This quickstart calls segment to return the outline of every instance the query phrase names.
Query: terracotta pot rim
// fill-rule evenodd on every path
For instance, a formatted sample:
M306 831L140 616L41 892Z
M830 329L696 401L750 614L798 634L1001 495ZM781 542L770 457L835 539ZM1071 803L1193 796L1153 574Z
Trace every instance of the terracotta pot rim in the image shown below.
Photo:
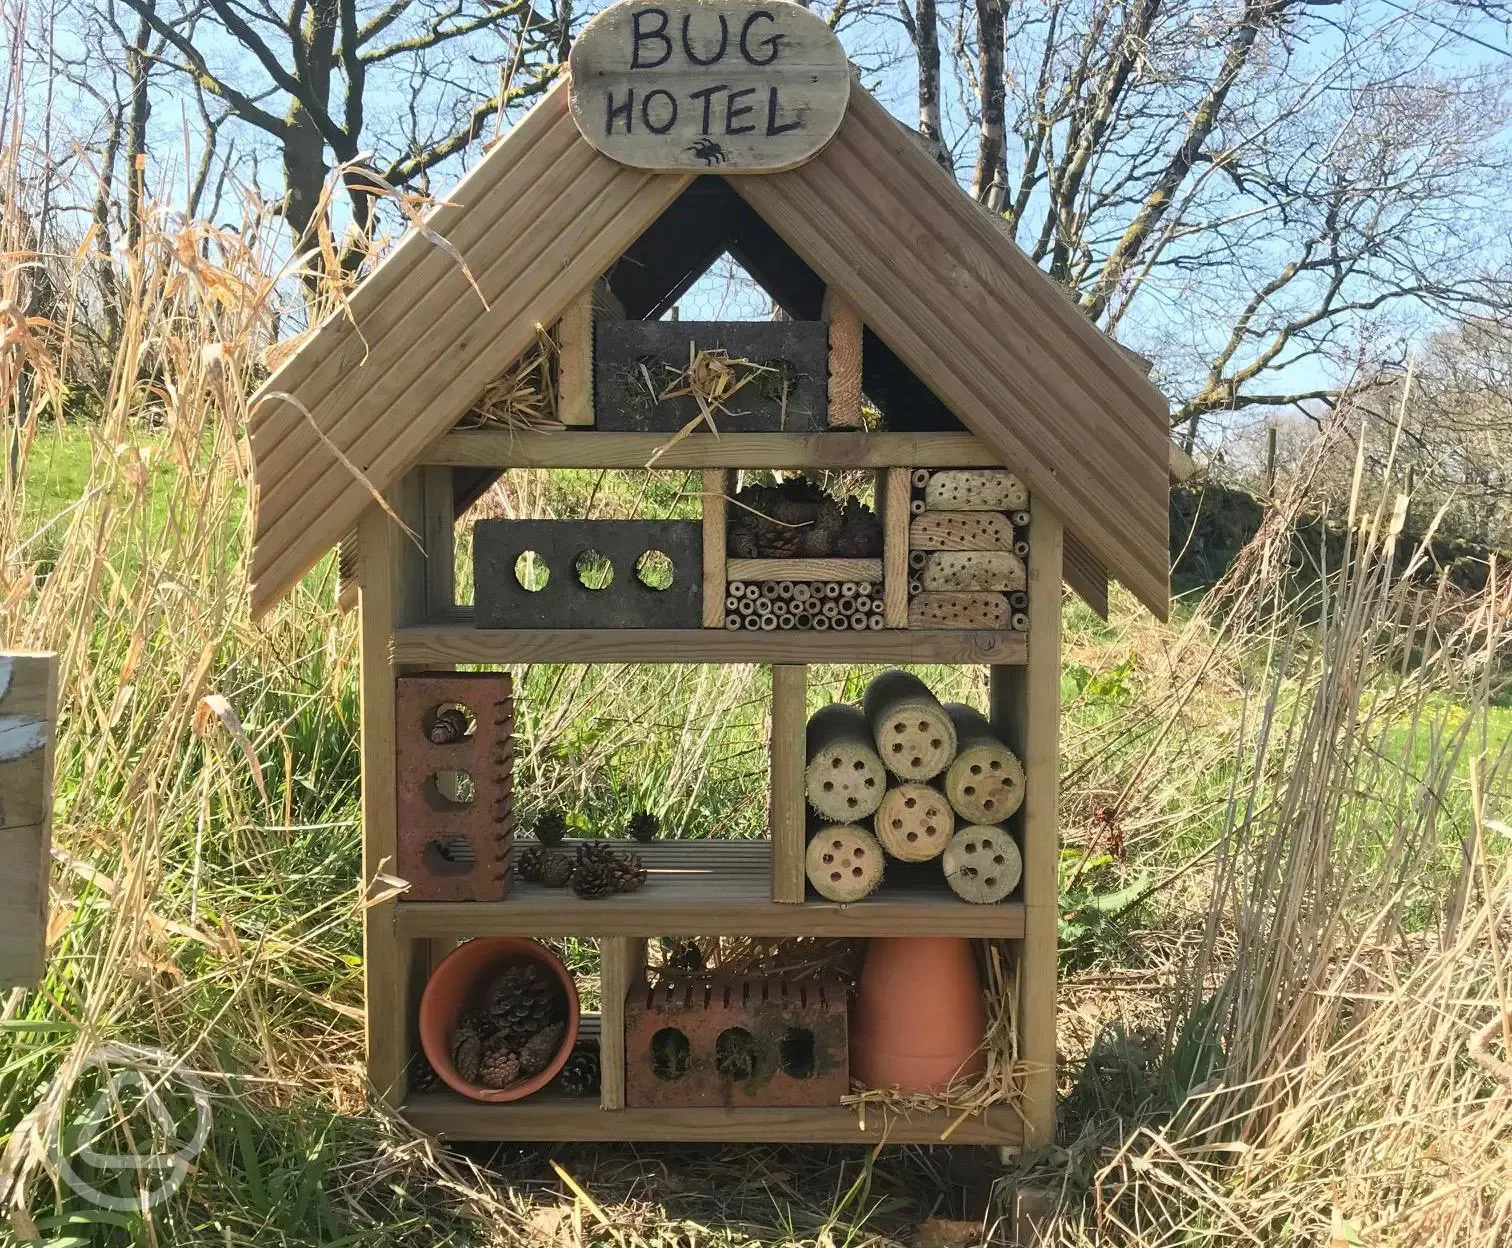
M580 1022L580 1002L575 980L559 957L545 945L528 937L478 937L457 947L438 964L427 981L420 1004L419 1028L422 1051L440 1079L451 1089L474 1100L492 1103L506 1103L522 1099L544 1088L564 1066L576 1043ZM450 1036L463 1003L485 973L495 974L507 966L532 962L548 970L564 991L567 1002L567 1026L561 1043L551 1062L539 1073L506 1089L491 1089L462 1080L451 1058Z

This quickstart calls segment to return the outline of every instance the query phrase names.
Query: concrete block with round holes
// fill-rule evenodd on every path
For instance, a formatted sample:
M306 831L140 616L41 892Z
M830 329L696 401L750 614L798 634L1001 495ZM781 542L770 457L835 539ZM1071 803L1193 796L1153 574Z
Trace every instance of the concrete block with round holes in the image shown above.
M618 628L700 628L702 620L703 538L699 521L591 520L486 520L477 522L474 534L475 616L478 627L543 629Z
M500 901L508 893L512 819L512 681L508 673L447 673L401 675L396 688L396 784L397 839L395 873L409 882L408 900Z
M849 1088L847 992L842 982L832 978L796 980L776 976L664 982L655 987L636 986L625 1000L626 1104L628 1108L701 1106L790 1107L837 1105Z

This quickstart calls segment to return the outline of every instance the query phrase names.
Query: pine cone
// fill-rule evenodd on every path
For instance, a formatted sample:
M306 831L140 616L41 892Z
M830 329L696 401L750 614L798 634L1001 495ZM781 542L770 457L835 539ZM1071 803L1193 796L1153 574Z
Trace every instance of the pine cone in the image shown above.
M603 898L618 891L618 870L616 865L591 860L586 862L581 862L574 868L572 876L572 888L578 897L589 900Z
M566 818L558 808L551 808L541 813L536 820L533 831L537 841L544 845L557 845L563 840L566 830Z
M408 1082L409 1091L416 1093L427 1093L439 1090L442 1086L442 1081L423 1052L417 1052L409 1063Z
M556 1080L563 1090L573 1096L588 1096L598 1094L600 1087L600 1060L597 1045L590 1041L580 1042L565 1063Z
M575 871L589 865L613 866L617 856L607 843L600 841L587 841L577 847L575 863Z
M730 527L727 538L727 553L730 557L748 559L758 557L759 547L756 533L748 526Z
M547 859L557 856L541 845L527 846L520 854L517 866L517 873L522 880L533 882L542 882L544 878L544 870Z
M547 852L541 868L540 881L543 885L553 888L563 888L569 883L573 873L573 861L561 853Z
M615 890L620 893L637 891L646 881L648 872L639 855L631 852L616 855L614 867Z
M461 740L466 736L469 723L466 712L456 707L448 707L439 711L430 726L427 734L431 742L438 745L450 744Z
M665 958L664 969L667 974L684 977L695 977L705 973L706 967L703 955L697 944L692 941L680 941L674 943Z
M800 544L804 557L821 558L833 555L842 529L842 519L840 510L830 503L821 509L814 523L805 529L792 531L801 535Z
M561 1016L560 990L544 976L536 964L527 963L510 967L502 973L488 994L487 1013L498 1041L516 1051L534 1034Z
M519 1053L520 1072L527 1077L533 1076L546 1068L555 1057L560 1048L566 1029L566 1022L556 1022L547 1026L525 1042Z
M629 835L634 839L641 842L651 842L656 838L660 830L659 818L653 813L645 811L637 811L631 817L628 827Z
M461 1019L452 1034L451 1043L452 1061L458 1075L464 1082L477 1084L482 1058L482 1038L474 1017L469 1014Z
M502 1044L495 1043L488 1049L481 1061L477 1082L490 1089L505 1089L521 1078L523 1068L521 1058L514 1052Z

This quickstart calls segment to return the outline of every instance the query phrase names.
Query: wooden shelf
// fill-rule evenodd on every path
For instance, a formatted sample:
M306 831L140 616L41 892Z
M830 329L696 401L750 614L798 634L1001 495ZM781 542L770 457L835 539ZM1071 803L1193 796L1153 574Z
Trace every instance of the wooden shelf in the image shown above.
M701 629L480 629L457 617L451 623L395 629L391 659L398 664L495 663L755 663L800 664L894 663L901 664L950 663L1022 665L1027 662L1028 646L1026 633L961 630L898 630L829 632L772 631L766 632Z
M881 558L838 558L732 559L726 563L726 581L810 580L821 581L853 581L880 584L883 578L883 562Z
M570 891L515 880L508 898L497 903L397 901L397 931L404 937L461 939L487 935L580 936L648 936L859 937L907 934L1019 939L1025 931L1025 907L1015 901L976 907L957 898L941 879L916 883L926 870L903 882L886 883L874 896L848 906L815 898L798 904L771 901L771 843L760 841L669 841L627 846L640 852L649 872L647 883L637 892L584 901Z
M415 1095L399 1111L417 1130L452 1140L754 1142L849 1143L875 1146L879 1142L974 1144L1019 1147L1024 1139L1020 1117L1011 1107L996 1107L980 1117L965 1118L951 1131L957 1116L939 1112L889 1119L869 1108L863 1120L857 1109L840 1106L808 1108L632 1108L604 1111L590 1098L571 1098L546 1090L522 1101L496 1105L470 1101L450 1092Z
M480 429L456 431L441 438L424 457L425 464L470 467L645 468L655 454L657 468L944 467L1000 467L1000 460L974 436L964 433L917 434L844 432L802 435L775 433L695 433L674 442L670 433L622 433L583 429L542 432Z

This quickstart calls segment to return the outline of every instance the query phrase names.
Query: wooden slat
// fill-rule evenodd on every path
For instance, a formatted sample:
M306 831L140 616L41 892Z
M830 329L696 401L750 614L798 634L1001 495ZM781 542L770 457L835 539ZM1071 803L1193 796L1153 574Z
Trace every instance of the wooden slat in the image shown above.
M703 473L702 496L703 580L702 623L705 628L723 628L725 623L727 512L728 473L723 469L705 469Z
M600 1071L601 1075L601 1109L620 1110L625 1107L625 997L634 979L638 978L644 949L644 943L624 936L599 939L601 1003Z
M772 846L767 840L740 842L711 841L657 842L637 848L648 870L648 880L637 892L589 901L563 891L516 879L506 900L496 903L399 901L396 923L399 933L410 938L524 934L545 937L683 936L858 937L901 933L1016 939L1024 934L1024 911L1016 902L978 907L962 901L928 871L921 880L904 883L897 874L869 899L848 905L817 900L795 904L772 901Z
M517 433L501 430L471 430L451 433L434 443L425 456L425 463L488 468L524 467L643 468L664 447L654 466L664 469L718 467L741 469L822 467L835 469L899 466L996 466L999 456L971 434L825 433L808 435L727 433L718 436L695 433L669 446L667 435L576 431Z
M58 660L54 653L0 653L0 764L0 860L5 864L0 874L0 988L32 987L42 980L45 971L53 789L53 760L57 705Z
M1027 1120L1031 1142L1050 1143L1054 1134L1057 982L1059 706L1062 528L1059 521L1037 498L1031 521L1028 577L1030 600L1030 662L1025 668L991 668L991 697L994 725L1025 765L1025 799L1017 820L1024 854L1022 895L1026 909L1020 985L1021 1057L1033 1067L1025 1080Z
M807 667L800 665L774 665L771 670L772 690L771 712L769 825L772 848L771 900L780 903L800 903L805 896L805 804L804 787Z
M960 630L893 630L835 633L798 631L755 632L702 629L628 629L560 630L482 629L457 623L397 629L392 646L395 660L404 663L595 663L599 662L716 663L1024 663L1028 650L1022 633Z
M455 551L454 546L455 502L451 468L429 466L420 470L423 493L425 610L431 616L455 608Z
M1106 570L1091 552L1068 532L1064 539L1064 577L1066 582L1100 618L1107 620L1109 612L1109 578Z
M825 281L854 301L864 320L969 427L998 451L1002 463L1023 474L1040 501L1070 518L1079 537L1159 616L1168 611L1167 520L1168 407L1163 398L1016 248L870 96L857 92L837 138L808 165L783 173L731 183Z
M594 425L593 376L594 295L592 290L585 290L574 299L557 324L558 358L557 387L558 420L567 427L585 427Z
M726 577L728 581L803 580L881 582L883 575L883 561L879 559L820 558L816 559L732 559L727 562Z
M874 1108L864 1114L843 1106L807 1108L638 1108L606 1113L590 1101L540 1094L514 1103L495 1105L469 1101L448 1092L414 1096L403 1106L402 1115L415 1129L451 1140L520 1140L602 1142L637 1141L705 1142L778 1142L876 1145L880 1143L942 1143L1020 1148L1023 1136L1020 1120L1010 1107L994 1107L984 1115L961 1118L949 1112L911 1114L906 1118L889 1117Z
M862 348L863 324L855 307L842 297L826 291L824 315L828 325L828 423L835 428L860 428L862 424Z
M890 629L905 629L908 624L909 547L910 497L910 470L905 467L892 467L887 469L880 482L879 506L882 518L884 541L884 627Z

